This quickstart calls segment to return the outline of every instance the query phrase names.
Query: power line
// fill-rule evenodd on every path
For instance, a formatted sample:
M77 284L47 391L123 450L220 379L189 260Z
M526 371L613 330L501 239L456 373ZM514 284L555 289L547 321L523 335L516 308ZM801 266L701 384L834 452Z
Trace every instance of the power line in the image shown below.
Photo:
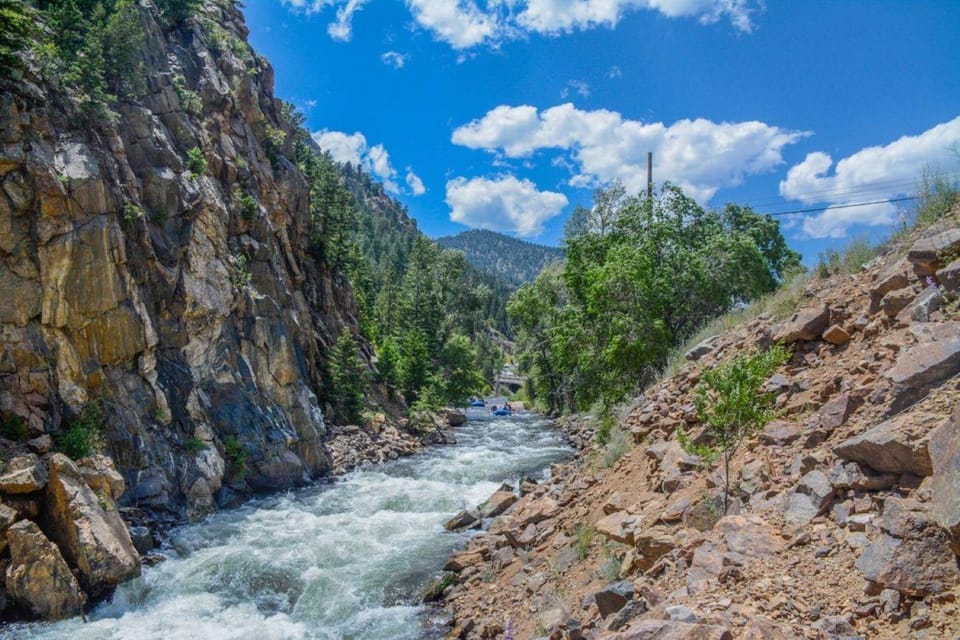
M887 199L856 203L852 203L840 205L829 205L821 207L769 213L765 214L771 216L783 216L804 213L808 213L824 211L828 209L840 209L864 206L878 204L892 203L916 200L920 199L920 196L911 196L892 199Z

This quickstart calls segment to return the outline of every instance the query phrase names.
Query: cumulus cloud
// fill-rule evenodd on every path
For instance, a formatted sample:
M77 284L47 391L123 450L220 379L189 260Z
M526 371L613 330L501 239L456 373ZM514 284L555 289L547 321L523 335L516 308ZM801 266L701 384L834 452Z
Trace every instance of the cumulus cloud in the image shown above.
M381 60L383 63L396 69L402 69L409 58L409 55L393 51L387 51L381 55Z
M591 94L591 90L589 84L583 81L575 80L570 80L561 92L561 98L565 99L569 96L571 89L584 98L589 98Z
M484 44L496 47L502 41L521 38L530 33L552 36L601 27L614 28L628 12L641 10L655 11L666 18L694 18L704 25L726 20L738 31L749 32L754 28L752 15L763 8L762 0L404 0L416 24L458 51ZM349 40L352 34L352 15L370 0L280 0L296 12L319 13L329 7L337 7L337 20L328 26L328 32L334 39Z
M398 173L391 163L388 152L382 144L369 146L365 136L359 132L349 134L339 131L323 130L312 134L313 139L321 149L328 151L336 162L347 163L360 167L380 180L388 192L395 194L404 193L398 182ZM410 188L413 195L421 195L425 190L421 181L408 166L405 180Z
M719 188L739 185L747 175L769 172L783 163L782 149L807 134L754 121L731 123L716 123L705 119L681 120L669 125L624 119L618 112L606 110L581 110L568 103L540 111L531 106L498 106L482 117L456 129L451 136L455 144L502 154L512 158L529 157L539 150L554 149L567 153L575 169L570 185L588 188L619 178L629 191L638 192L646 187L646 160L648 151L654 152L654 171L657 182L672 181L702 202L709 200Z
M502 231L509 231L525 237L534 236L542 232L544 223L559 214L568 203L567 197L560 193L538 190L534 183L526 179L520 180L510 174L491 179L479 177L469 179L458 177L446 182L446 202L451 209L450 216L451 220L470 226Z
M851 225L889 225L895 221L896 208L889 203L859 207L836 208L846 204L891 198L913 192L925 168L944 167L955 161L954 150L960 142L960 116L952 120L938 125L918 135L906 135L886 145L867 147L835 163L831 156L822 152L809 153L804 160L790 168L785 179L780 182L779 191L785 198L806 204L825 203L832 206L820 214L805 217L803 225L804 232L811 237L843 237Z
M423 182L413 171L408 165L405 180L413 195L418 196L422 195L427 191Z

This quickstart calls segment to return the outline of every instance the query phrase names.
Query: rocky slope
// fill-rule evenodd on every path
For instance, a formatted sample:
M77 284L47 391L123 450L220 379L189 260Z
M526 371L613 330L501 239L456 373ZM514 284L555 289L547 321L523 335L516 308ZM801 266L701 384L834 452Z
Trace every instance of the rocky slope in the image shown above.
M688 354L692 362L641 396L619 426L630 437L623 456L608 468L602 447L590 443L591 430L581 423L573 437L586 444L572 463L554 466L551 480L538 487L521 487L522 498L501 491L482 507L487 515L503 512L449 563L444 600L456 638L767 639L790 638L960 638L956 604L960 589L960 405L960 209L953 214L856 275L811 280L796 315L780 324L762 316L704 342ZM684 425L695 442L705 437L691 399L701 371L738 352L775 343L793 345L792 359L767 381L781 415L741 447L731 464L736 499L727 515L722 514L719 472L684 452L674 434Z

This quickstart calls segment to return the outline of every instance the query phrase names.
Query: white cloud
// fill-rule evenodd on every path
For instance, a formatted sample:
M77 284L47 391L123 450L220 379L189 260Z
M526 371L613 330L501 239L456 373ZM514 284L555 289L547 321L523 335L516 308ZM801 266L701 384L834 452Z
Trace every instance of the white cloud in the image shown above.
M568 103L540 111L531 106L498 106L481 118L456 129L451 136L455 144L504 154L510 158L529 157L541 149L556 149L567 153L577 169L569 184L579 187L592 187L619 178L630 192L638 192L646 187L646 160L648 151L654 152L654 174L657 182L672 181L702 202L709 200L719 188L739 185L747 175L769 172L782 163L782 148L807 134L753 121L734 123L715 123L706 119L681 120L669 125L624 119L619 113L607 110L581 110Z
M463 50L484 44L496 47L501 41L520 38L530 33L551 36L601 27L614 28L627 13L640 10L655 11L666 18L695 18L704 25L726 20L738 31L749 32L754 28L751 15L763 8L763 0L404 0L416 24L456 50ZM293 10L308 13L319 13L330 7L337 7L337 20L328 26L328 32L334 39L351 40L353 15L370 0L280 0Z
M327 29L328 33L332 39L346 42L351 40L352 36L352 23L353 15L369 0L347 0L345 3L338 7L336 15L336 22L329 24Z
M493 39L503 30L495 14L485 12L478 7L473 0L407 0L407 5L417 23L425 29L433 33L437 39L447 43L455 49L465 49Z
M567 98L571 90L575 91L579 95L584 98L589 98L591 94L591 90L589 84L583 81L575 80L570 80L561 92L561 98Z
M451 207L450 220L474 227L514 232L521 236L534 236L542 232L544 222L558 215L568 203L567 197L560 193L538 190L535 184L528 179L518 180L514 175L503 175L494 179L457 177L446 183L446 203Z
M404 193L398 182L398 173L391 163L388 152L382 144L369 146L365 136L359 132L351 134L338 131L323 130L312 134L313 139L321 149L328 151L336 162L347 163L360 167L380 180L388 192L395 194ZM423 184L408 166L405 180L413 195L421 195L425 190Z
M405 180L413 195L418 196L422 195L426 192L426 188L423 182L413 171L411 167L407 167L407 171Z
M393 51L387 51L381 55L381 60L383 63L396 69L402 69L409 58L409 54L403 54Z
M895 221L895 206L887 204L837 209L837 205L886 199L913 192L925 168L946 167L955 162L954 146L960 144L960 116L948 122L942 123L916 136L906 135L886 145L867 147L835 163L829 154L821 152L812 152L800 163L790 168L785 179L779 185L780 194L786 198L807 204L826 203L834 207L816 215L806 217L802 227L809 237L843 237L849 227L857 224L872 225L889 225Z
M608 79L617 79L622 77L622 73L621 68L617 65L613 65L608 71L606 75Z

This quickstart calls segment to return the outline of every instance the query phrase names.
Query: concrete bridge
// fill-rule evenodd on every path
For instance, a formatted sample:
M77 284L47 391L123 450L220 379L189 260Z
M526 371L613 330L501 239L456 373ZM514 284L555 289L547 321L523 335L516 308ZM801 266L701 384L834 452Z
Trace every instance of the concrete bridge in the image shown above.
M498 377L495 385L495 389L501 389L505 387L509 389L511 393L515 393L520 390L525 382L526 378L515 373L511 372L501 372Z

